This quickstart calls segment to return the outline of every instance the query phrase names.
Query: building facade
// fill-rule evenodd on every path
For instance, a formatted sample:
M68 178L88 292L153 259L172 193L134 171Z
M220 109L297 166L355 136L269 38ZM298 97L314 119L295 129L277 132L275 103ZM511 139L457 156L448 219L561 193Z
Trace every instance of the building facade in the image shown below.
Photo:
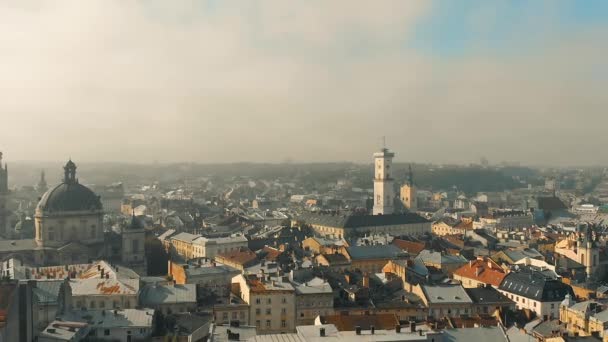
M415 186L414 186L412 169L410 164L409 168L408 179L407 183L402 186L400 190L400 199L402 203L405 208L412 212L416 211L418 207L417 198L417 194Z
M373 215L386 215L394 213L394 191L392 174L392 160L395 155L386 148L384 148L380 151L373 154L375 167L374 172L374 196Z
M296 323L296 297L294 287L288 282L280 278L274 278L260 279L256 277L238 275L232 279L233 286L233 290L244 302L248 304L250 309L249 316L249 325L255 325L257 329L258 334L270 334L289 333L295 331Z

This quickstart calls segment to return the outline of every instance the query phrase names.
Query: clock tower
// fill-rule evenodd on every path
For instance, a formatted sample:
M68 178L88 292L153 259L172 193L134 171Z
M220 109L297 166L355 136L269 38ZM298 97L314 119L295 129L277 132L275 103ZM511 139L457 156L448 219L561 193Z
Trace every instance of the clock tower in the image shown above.
M373 215L384 215L393 214L394 210L394 195L393 178L391 177L392 167L392 160L394 156L394 153L389 151L385 146L381 151L374 153L374 196Z

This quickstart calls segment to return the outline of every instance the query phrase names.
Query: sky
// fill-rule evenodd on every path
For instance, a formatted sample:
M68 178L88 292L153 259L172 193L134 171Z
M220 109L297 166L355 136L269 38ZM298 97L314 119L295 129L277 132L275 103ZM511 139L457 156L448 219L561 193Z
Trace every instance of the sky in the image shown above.
M469 163L485 157L492 162L518 161L524 164L579 165L608 164L608 155L600 152L608 142L608 98L606 90L608 83L608 1L600 0L476 0L292 0L159 0L137 1L107 0L0 0L0 148L7 160L74 161L167 162L316 162L339 161L369 162L385 136L388 147L395 151L399 162Z

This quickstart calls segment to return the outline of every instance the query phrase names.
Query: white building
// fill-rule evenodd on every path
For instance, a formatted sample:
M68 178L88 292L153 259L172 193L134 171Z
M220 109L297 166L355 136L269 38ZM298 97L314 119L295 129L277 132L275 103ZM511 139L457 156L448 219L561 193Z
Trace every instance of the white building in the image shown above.
M230 237L208 238L201 236L193 240L193 258L215 258L215 256L222 253L226 253L248 247L248 241L246 237L242 235L235 235Z
M504 278L498 289L503 294L516 303L517 309L522 310L527 309L536 313L539 318L546 320L559 318L560 304L568 294L574 297L574 292L570 286L557 280L547 277L541 272L529 269L511 272Z
M374 174L375 174L374 181L374 196L373 215L383 215L392 214L394 211L394 199L395 197L394 192L393 179L391 176L392 170L391 170L394 153L390 152L387 148L383 148L381 151L374 153L374 163L375 167Z

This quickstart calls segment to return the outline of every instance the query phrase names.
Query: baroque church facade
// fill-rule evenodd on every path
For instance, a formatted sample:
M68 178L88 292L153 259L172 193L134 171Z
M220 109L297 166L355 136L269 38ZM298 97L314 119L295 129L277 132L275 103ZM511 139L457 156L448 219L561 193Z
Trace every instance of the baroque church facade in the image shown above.
M43 266L87 263L93 260L103 259L126 266L144 274L146 269L144 245L145 241L145 228L134 215L129 224L118 232L104 229L104 211L101 198L90 189L80 183L76 175L77 165L70 160L64 167L64 176L61 183L45 192L42 196L35 210L35 239L9 240L0 240L0 260L15 257L32 266ZM121 251L118 253L111 253L111 251Z

